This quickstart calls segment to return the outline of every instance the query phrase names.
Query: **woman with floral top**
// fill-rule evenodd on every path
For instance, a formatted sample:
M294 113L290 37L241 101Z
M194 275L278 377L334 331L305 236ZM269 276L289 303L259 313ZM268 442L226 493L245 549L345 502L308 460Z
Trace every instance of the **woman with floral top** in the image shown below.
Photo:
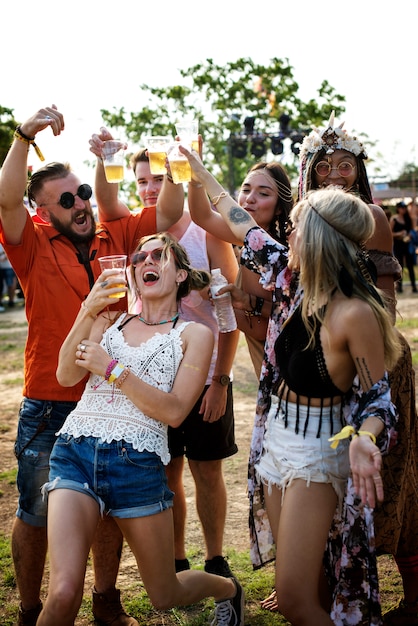
M281 613L293 624L332 625L331 600L322 567L324 548L336 506L340 508L350 470L356 491L364 504L375 505L383 496L380 473L381 452L388 444L390 430L396 421L396 411L390 400L390 390L385 369L393 364L398 354L397 338L379 293L370 278L362 244L373 234L374 218L365 203L340 191L317 191L296 205L289 216L294 229L289 237L289 252L257 225L249 214L236 204L204 167L196 155L183 150L190 162L194 177L203 184L214 205L237 237L244 241L242 262L260 275L260 282L273 293L273 308L268 331L252 440L249 473L249 494L252 507L253 531L252 559L255 567L268 560L274 537L277 548L276 585ZM351 387L357 375L364 391L360 403L356 403ZM292 272L298 272L300 289L293 299ZM265 515L266 511L258 506L266 502L269 519Z

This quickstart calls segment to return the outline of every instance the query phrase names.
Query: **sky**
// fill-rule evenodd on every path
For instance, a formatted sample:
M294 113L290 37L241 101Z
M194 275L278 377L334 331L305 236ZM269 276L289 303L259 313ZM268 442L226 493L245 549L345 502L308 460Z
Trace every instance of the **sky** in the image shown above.
M47 128L37 139L47 161L68 160L78 175L90 176L85 182L92 183L94 171L86 169L85 162L93 158L87 141L103 124L99 110L123 107L128 112L141 109L145 104L140 84L162 87L181 83L180 71L210 58L218 65L246 57L266 66L273 57L288 59L299 87L298 96L304 100L314 99L323 80L327 80L336 91L346 97L346 113L341 118L347 130L365 134L378 145L373 150L383 155L388 176L394 178L406 163L418 163L417 144L417 48L416 21L410 0L399 0L384 7L381 0L316 0L246 2L234 0L182 1L177 4L168 0L119 0L113 3L96 0L74 0L70 2L40 3L35 0L16 0L2 4L0 12L1 27L0 44L0 105L12 109L16 120L22 122L42 107L55 104L65 117L66 130L56 139ZM29 159L35 170L41 165L32 149Z

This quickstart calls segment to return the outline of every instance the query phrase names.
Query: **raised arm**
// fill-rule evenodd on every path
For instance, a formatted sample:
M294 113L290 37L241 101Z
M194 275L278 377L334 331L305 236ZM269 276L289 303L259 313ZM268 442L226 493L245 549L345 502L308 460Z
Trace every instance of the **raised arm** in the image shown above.
M98 218L100 222L106 222L128 216L130 212L126 204L119 200L118 193L120 187L116 184L107 182L105 175L103 163L101 158L103 143L113 138L111 134L106 128L102 127L99 134L93 134L89 142L90 144L90 150L97 158L95 180L95 194L98 206ZM158 232L166 230L181 218L184 204L184 190L182 184L175 185L168 176L165 176L163 184L157 200L157 211L156 219Z
M239 244L243 242L248 231L257 224L247 211L241 208L238 204L223 188L215 178L205 167L196 152L191 152L182 146L180 146L180 150L188 159L192 169L192 176L194 181L202 184L211 201L235 237L234 243ZM212 223L215 219L219 219L213 211L215 218L211 217ZM196 206L195 213L200 208ZM206 228L203 224L199 224L203 227ZM202 210L206 210L203 205ZM194 220L197 221L196 214ZM210 232L214 233L211 228ZM223 236L218 238L224 238Z
M98 218L100 222L111 221L129 215L129 209L123 202L119 201L118 195L119 189L119 185L114 183L108 183L105 174L104 167L101 155L104 142L113 139L112 135L105 127L101 127L99 134L93 134L89 141L90 145L90 151L97 157L95 173L95 195L98 207Z
M188 186L188 207L193 221L206 231L218 239L237 245L241 244L228 225L219 213L213 210L205 189L203 185L192 180Z
M8 244L16 245L20 243L25 225L28 218L28 212L24 203L24 198L27 184L28 156L29 149L34 149L34 143L39 132L50 126L54 135L59 135L64 128L64 118L54 105L50 107L46 107L41 109L18 127L11 147L2 166L0 174L0 218L5 240Z

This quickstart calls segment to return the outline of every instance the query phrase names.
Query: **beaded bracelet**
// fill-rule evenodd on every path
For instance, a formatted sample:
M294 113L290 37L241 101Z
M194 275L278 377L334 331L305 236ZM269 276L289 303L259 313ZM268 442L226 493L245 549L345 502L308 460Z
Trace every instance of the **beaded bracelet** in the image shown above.
M219 195L214 197L211 201L213 206L216 206L222 198L226 198L228 195L228 193L224 191L222 191Z
M23 133L20 126L17 126L14 133L14 138L28 145L28 150L30 145L33 146L38 157L41 161L45 161L45 157L43 155L41 151L35 142L35 137L29 137Z
M131 372L132 371L128 368L130 367L125 367L125 368L120 376L119 376L115 382L115 386L119 389L120 389L122 385L125 381Z

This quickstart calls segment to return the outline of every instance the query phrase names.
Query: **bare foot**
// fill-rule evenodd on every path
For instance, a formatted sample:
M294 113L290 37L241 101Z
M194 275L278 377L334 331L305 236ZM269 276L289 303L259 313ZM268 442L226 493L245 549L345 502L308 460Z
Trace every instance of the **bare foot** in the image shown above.
M274 591L265 599L260 603L261 607L266 610L273 612L277 612L279 610L278 607L277 597L276 590L272 590Z

